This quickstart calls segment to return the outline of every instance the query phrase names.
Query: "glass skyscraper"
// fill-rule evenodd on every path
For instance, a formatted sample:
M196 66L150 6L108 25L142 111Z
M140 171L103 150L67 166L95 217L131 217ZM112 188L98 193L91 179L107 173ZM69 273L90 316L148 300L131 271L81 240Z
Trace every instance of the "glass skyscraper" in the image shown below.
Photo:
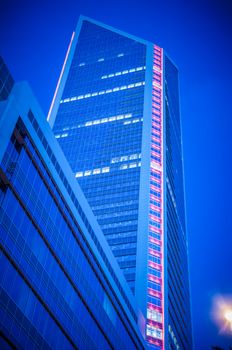
M162 48L151 43L82 16L72 37L48 116L48 120L88 201L117 260L144 316L145 332L144 336L152 349L181 349L192 350L192 344L187 249L183 177L183 170L179 97L178 71L175 65Z

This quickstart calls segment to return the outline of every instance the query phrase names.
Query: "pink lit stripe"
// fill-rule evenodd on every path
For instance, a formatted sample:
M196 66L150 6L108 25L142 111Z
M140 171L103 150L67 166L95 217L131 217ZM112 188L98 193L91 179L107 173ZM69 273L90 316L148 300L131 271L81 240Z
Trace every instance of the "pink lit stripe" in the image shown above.
M164 330L164 293L163 256L163 182L163 172L162 163L163 159L162 132L163 126L162 119L162 101L163 97L162 88L162 49L154 45L153 70L152 102L152 116L151 139L151 165L150 170L151 178L150 189L150 211L149 218L150 222L149 229L150 234L148 238L150 243L154 244L153 248L148 248L148 255L150 258L148 261L148 266L161 272L161 278L156 277L152 273L148 274L148 280L154 282L159 283L161 287L161 292L157 291L152 288L148 288L147 291L148 295L154 296L161 300L162 305L159 309L159 311L162 315L162 321L158 327ZM147 341L152 344L156 344L159 348L159 350L164 350L164 332L161 340L157 339L147 335ZM152 260L152 256L158 257L161 259L159 265ZM160 192L160 197L156 197L152 192L153 191ZM152 201L159 203L160 207L153 206ZM147 320L147 324L155 325L154 321ZM153 309L152 303L148 303L146 307ZM158 218L154 213L161 213L161 218ZM160 179L155 178L154 174L159 174ZM155 186L154 183L160 184L160 189ZM160 225L160 228L154 227L155 223ZM155 163L158 168L154 169ZM160 151L160 154L155 152ZM156 238L151 235L156 235ZM153 159L154 156L157 159Z

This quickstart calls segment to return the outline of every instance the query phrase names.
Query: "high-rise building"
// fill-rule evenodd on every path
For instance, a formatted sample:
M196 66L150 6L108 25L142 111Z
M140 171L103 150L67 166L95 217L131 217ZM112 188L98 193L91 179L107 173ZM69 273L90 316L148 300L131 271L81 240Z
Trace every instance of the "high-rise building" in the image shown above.
M183 169L179 96L178 71L175 65L163 49L156 45L85 17L81 17L71 40L52 103L48 116L48 120L95 215L109 244L146 320L146 340L153 349L192 349L192 345L187 248L187 242L183 178Z
M69 166L67 161L27 83L16 83L7 98L0 102L0 350L15 349L100 349L145 349L146 345L138 327L141 317L132 294L96 220Z

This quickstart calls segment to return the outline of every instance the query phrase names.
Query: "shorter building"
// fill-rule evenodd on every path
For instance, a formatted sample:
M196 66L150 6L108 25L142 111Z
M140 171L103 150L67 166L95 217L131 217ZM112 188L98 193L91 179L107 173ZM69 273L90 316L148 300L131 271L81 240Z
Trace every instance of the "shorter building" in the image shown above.
M12 89L6 101L0 102L0 280L0 348L39 349L144 349L146 346L138 326L143 330L143 320L135 306L134 298L95 218L46 120L27 83L16 83Z

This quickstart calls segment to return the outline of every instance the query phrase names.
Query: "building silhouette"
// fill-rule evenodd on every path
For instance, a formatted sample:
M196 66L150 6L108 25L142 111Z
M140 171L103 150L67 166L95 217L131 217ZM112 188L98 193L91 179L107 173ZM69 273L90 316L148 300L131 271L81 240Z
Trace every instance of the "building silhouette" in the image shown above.
M177 67L161 47L85 17L81 17L71 40L52 103L48 116L49 123L85 195L133 294L142 313L140 327L149 347L157 350L166 349L192 349L192 338L190 305L187 242L184 191L183 156L182 151L178 72Z

